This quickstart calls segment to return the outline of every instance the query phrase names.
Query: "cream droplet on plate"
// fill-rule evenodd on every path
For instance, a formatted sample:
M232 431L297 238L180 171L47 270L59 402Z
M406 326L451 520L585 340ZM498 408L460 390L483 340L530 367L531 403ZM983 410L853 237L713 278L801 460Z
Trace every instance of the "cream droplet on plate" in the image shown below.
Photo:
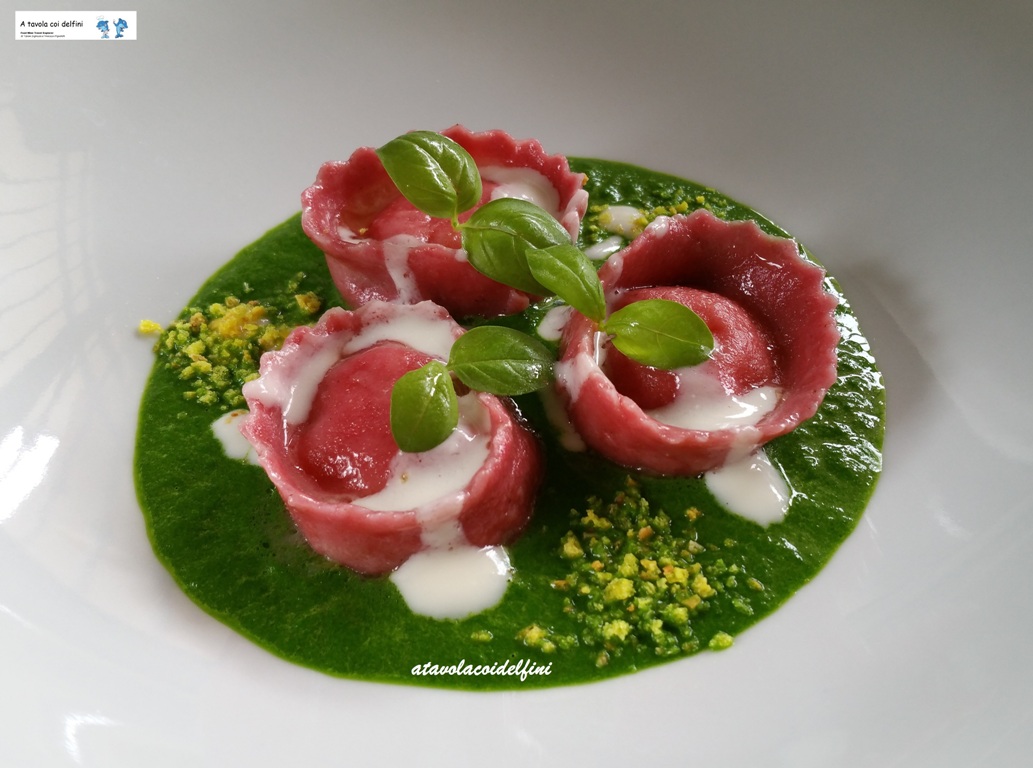
M507 551L501 546L480 548L462 546L451 549L429 549L412 556L391 574L390 578L414 613L438 619L459 619L491 608L502 599L511 578L512 570Z
M787 513L791 494L786 480L772 463L764 450L760 449L745 458L725 465L704 475L706 486L715 497L728 511L763 526L782 521Z

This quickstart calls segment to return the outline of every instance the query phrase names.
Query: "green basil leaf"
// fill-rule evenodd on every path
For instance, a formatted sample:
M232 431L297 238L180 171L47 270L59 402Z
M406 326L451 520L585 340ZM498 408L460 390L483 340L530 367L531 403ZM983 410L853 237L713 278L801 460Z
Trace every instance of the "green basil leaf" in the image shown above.
M553 356L541 343L529 336L513 329L499 326L481 326L470 329L453 343L448 367L461 381L472 389L499 395L517 395L539 390L550 382L552 372Z
M533 277L527 262L527 249L541 249L571 242L570 235L560 223L543 209L525 200L514 198L498 198L477 209L461 227L463 246L473 267L488 277L522 291L536 295L545 295L550 292Z
M714 345L713 336L703 320L691 309L677 302L660 299L649 299L630 304L610 315L603 324L603 330L613 335L613 345L627 356L643 364L662 369L670 369L702 363L709 357Z
M407 452L422 452L437 446L449 436L458 424L458 407L457 396L450 376L444 364L436 360L432 360L422 367L404 374L396 382L392 390L390 408L390 421L393 437L401 450Z
M452 219L455 223L459 214L475 206L480 200L482 189L481 177L475 162L468 152L456 142L440 134L428 131L416 131L401 136L375 150L388 174L404 197L418 209L431 216Z
M526 254L530 271L536 280L587 317L598 322L604 320L606 308L602 287L595 267L583 252L572 244L568 243L543 249L529 249Z

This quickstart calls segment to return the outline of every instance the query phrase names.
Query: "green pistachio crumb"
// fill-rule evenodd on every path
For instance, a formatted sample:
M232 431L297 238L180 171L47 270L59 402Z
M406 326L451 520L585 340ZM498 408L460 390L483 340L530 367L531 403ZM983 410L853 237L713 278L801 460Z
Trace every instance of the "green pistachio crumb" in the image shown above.
M584 552L577 538L572 532L568 532L564 538L562 544L562 551L563 557L573 560L584 556Z
M310 291L303 294L296 294L294 297L301 311L308 315L315 315L320 309L322 305L321 299L313 292Z
M605 602L611 602L621 600L626 600L632 597L635 592L634 584L630 579L624 578L617 578L609 582L604 589L603 596Z
M725 650L732 647L734 641L732 636L725 632L717 632L710 640L708 643L708 649L716 651Z
M552 653L556 651L557 645L550 631L535 624L533 624L524 628L517 633L516 639L520 640L525 646L539 650L545 653Z
M661 509L652 507L635 481L627 477L625 485L608 504L595 496L588 499L583 509L571 509L567 528L557 546L558 562L567 572L550 583L563 602L563 612L572 618L578 628L576 634L563 633L532 623L516 635L525 645L549 653L579 646L601 648L596 664L605 665L623 653L646 652L665 657L695 652L706 642L697 637L693 622L714 609L752 616L754 606L739 591L740 579L754 593L763 588L755 578L747 577L742 563L728 551L736 542L722 538L720 548L699 540L699 525L704 514L695 507L685 510L677 523ZM730 634L720 632L708 647L732 642Z
M586 245L592 245L615 235L621 236L626 242L635 238L652 222L658 217L688 214L699 209L706 209L719 218L727 218L730 206L729 201L714 191L707 195L699 194L691 194L683 189L673 189L668 192L660 194L663 203L647 209L639 207L639 215L629 222L627 218L622 216L623 226L617 226L610 204L594 204L588 207L582 228L582 236ZM623 206L630 205L638 207L629 201L619 203Z
M187 386L183 393L184 399L203 405L228 410L245 406L241 388L243 384L258 377L259 360L264 352L279 349L292 329L300 324L310 322L322 307L322 300L313 292L298 293L298 288L305 275L300 273L287 282L286 290L266 302L255 300L242 301L238 296L230 295L205 307L190 307L183 312L179 319L163 330L157 323L146 319L137 326L139 334L158 335L154 350L165 367L174 372Z

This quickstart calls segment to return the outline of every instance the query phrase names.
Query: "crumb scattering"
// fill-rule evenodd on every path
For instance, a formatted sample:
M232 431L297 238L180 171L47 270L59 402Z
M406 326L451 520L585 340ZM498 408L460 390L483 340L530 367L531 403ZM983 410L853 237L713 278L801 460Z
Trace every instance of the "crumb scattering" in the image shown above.
M750 616L754 611L748 597L737 592L737 576L744 574L744 566L730 560L729 552L737 543L730 538L709 547L699 541L696 525L703 516L695 506L682 511L682 520L674 520L662 510L652 508L635 481L630 478L609 504L593 496L584 510L570 510L570 528L560 539L557 553L570 572L550 583L564 601L564 613L573 617L579 628L576 633L564 633L533 623L516 635L526 646L548 653L578 646L601 647L596 663L601 667L628 650L648 651L663 657L695 652L705 647L715 651L732 645L732 636L720 630L708 640L697 636L692 619L714 609L721 598L721 611L727 607ZM758 580L746 577L745 584L752 592L762 588ZM706 553L705 564L699 557Z
M279 349L293 328L315 320L322 307L322 300L313 292L298 293L304 274L299 273L289 280L283 292L267 302L256 300L243 301L235 295L228 295L220 302L214 302L204 307L192 306L185 309L178 319L166 328L151 320L142 320L137 329L141 335L158 335L154 350L168 369L175 371L185 386L183 397L187 400L226 411L246 406L240 387L257 377L261 355L265 352Z

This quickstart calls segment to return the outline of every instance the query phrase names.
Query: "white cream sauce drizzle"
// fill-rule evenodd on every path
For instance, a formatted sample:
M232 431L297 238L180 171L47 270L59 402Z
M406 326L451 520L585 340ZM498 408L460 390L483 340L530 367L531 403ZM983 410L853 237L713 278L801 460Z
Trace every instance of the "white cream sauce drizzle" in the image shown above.
M713 431L745 426L754 426L777 406L781 393L777 387L767 386L758 387L741 395L733 395L727 392L719 380L707 371L704 365L677 370L680 382L678 394L673 401L659 408L644 411L652 418L669 425L687 429Z
M251 444L239 431L239 420L249 412L245 409L237 409L222 415L212 423L211 427L226 456L232 459L246 460L253 464L258 464L256 452Z
M256 381L264 382L265 389L281 407L284 421L289 424L300 424L306 420L319 385L331 367L341 359L339 345L330 343L314 351L305 365L294 370L287 381L283 381L276 374L279 370Z
M403 511L426 505L428 498L437 500L456 497L456 508L461 507L463 491L489 456L489 434L483 427L487 419L486 410L475 394L471 393L460 398L460 423L444 442L432 449L421 453L398 452L392 461L387 484L379 491L356 501L366 508L375 511ZM454 542L446 539L446 545Z
M360 243L365 239L361 234L357 233L347 225L341 224L337 227L338 235L342 241L353 244Z
M539 323L537 330L538 335L545 340L550 341L558 341L561 337L563 330L567 323L573 311L572 307L565 305L561 305L552 308L547 312Z
M741 396L729 395L715 375L704 365L678 370L681 381L679 394L675 401L662 408L645 411L651 417L683 428L713 430L745 427L743 444L752 444L751 428L777 405L781 392L777 387L759 387ZM762 448L745 455L734 448L727 464L704 475L706 485L721 504L733 513L762 525L781 521L787 513L791 494L785 478L772 464ZM576 398L588 377L599 373L604 354L601 335L597 334L592 353L584 352L565 362L556 364L556 378L562 380L571 398ZM572 428L555 398L543 397L546 413L568 450L584 450L583 445L567 444L565 435Z
M618 235L614 235L594 244L585 249L585 253L590 260L597 261L603 260L620 250L624 246L625 240Z
M562 216L559 193L546 176L532 169L500 166L486 166L479 169L483 179L498 185L491 191L491 199L510 198L522 199L537 205L559 220ZM425 242L419 236L407 234L400 234L382 240L385 265L397 292L397 300L402 303L414 303L422 298L410 271L409 258L411 251ZM353 243L361 242L363 238L346 225L338 225L338 235L344 242ZM456 261L468 261L468 256L460 249L455 252Z
M343 344L335 339L318 339L307 337L304 343L311 345L311 349L306 350L307 358L299 362L277 367L255 380L244 385L246 395L257 399L267 406L280 408L287 424L295 425L306 420L319 385L329 370L344 356L386 340L397 341L432 356L447 360L452 341L451 330L447 324L438 322L436 317L428 313L413 313L369 325Z
M628 239L633 239L636 235L641 233L644 224L642 211L635 207L623 205L608 206L599 216L598 223L605 230Z
M467 543L457 518L464 499L464 490L489 455L490 416L472 392L460 398L460 425L446 441L437 447L421 454L399 453L392 464L390 480L382 491L361 500L362 505L373 510L416 509L422 528L422 539L425 549L410 558L390 576L413 612L439 619L461 618L490 608L502 598L512 573L507 551L502 547L475 548Z
M537 205L558 219L561 217L559 193L546 176L532 169L497 166L487 166L480 168L482 179L499 185L491 191L491 199L508 198L522 199Z
M409 267L409 256L412 249L423 244L421 239L412 235L399 234L386 239L382 242L385 265L397 292L397 300L401 303L414 303L422 298Z
M575 355L569 360L557 362L554 367L554 375L557 380L562 382L572 400L576 400L584 383L594 374L603 375L600 368L605 358L605 350L603 346L606 340L606 335L601 332L595 332L593 340L593 348L591 354L587 352L581 352Z
M790 489L784 477L772 463L763 448L758 450L746 458L731 462L704 475L705 484L718 501L730 512L763 526L782 521L787 513L791 495Z
M381 341L396 341L428 355L447 361L453 342L452 327L432 313L413 312L394 317L387 321L367 324L341 348L343 354L348 355L374 345Z
M457 517L465 499L465 489L489 456L491 431L490 414L474 393L459 397L459 426L444 443L424 453L397 453L390 466L388 482L382 490L354 502L377 513L416 509L425 549L411 558L391 576L412 611L438 619L459 618L488 609L502 598L512 572L506 550L502 547L476 548L467 543ZM337 360L383 341L397 341L435 357L447 360L453 340L451 325L433 314L416 312L368 323L358 334L343 342L327 338L310 350L304 363L285 370L277 369L247 385L266 404L279 406L289 424L304 422L320 382ZM241 450L231 433L251 448L235 428L217 422L228 452Z
M460 619L496 605L503 597L513 572L507 551L501 547L477 548L467 546L452 549L426 550L411 557L391 574L390 579L399 590L410 609L415 613L438 619Z
M539 391L539 396L543 406L546 418L555 430L557 438L564 449L573 452L583 452L587 450L587 446L584 440L575 428L569 418L566 410L557 393L549 386Z

